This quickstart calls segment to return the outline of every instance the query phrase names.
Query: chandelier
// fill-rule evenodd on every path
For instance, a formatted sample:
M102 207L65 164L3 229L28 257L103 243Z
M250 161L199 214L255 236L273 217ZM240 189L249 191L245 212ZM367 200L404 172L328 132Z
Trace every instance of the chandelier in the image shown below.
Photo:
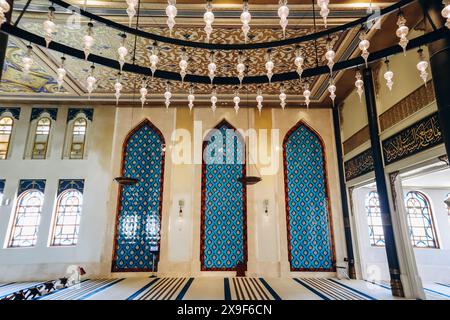
M194 88L192 84L191 84L189 89L188 102L188 106L190 111L192 111L192 110L194 106L195 97L194 94Z
M138 4L138 0L126 0L127 6L126 12L129 18L129 27L131 27L132 21L134 17L136 14L136 7Z
M326 29L327 27L327 19L330 12L329 8L328 7L330 1L328 0L317 0L317 3L321 10L320 9L320 14L323 19L325 27Z
M337 88L334 83L334 81L331 77L330 82L328 89L328 90L330 94L330 99L332 100L333 104L334 107L334 104L336 96L336 92Z
M146 79L144 78L141 85L140 92L140 99L142 107L143 108L146 101L146 97L148 92L147 87Z
M210 100L211 102L211 108L214 114L214 111L215 113L217 107L216 106L218 100L217 96L216 87L214 86L212 91Z
M205 8L206 10L206 12L204 14L204 19L205 25L204 30L206 33L206 42L209 42L212 31L213 31L212 24L214 21L214 15L212 11L212 5L211 0L208 0Z
M421 47L418 51L419 59L420 60L418 64L417 63L417 68L420 72L420 76L423 81L424 81L425 85L426 85L428 78L428 73L427 71L429 64L425 59L423 54L423 50Z
M285 37L286 33L286 29L288 24L288 21L289 9L287 5L287 0L279 0L278 17L279 15L280 21L279 23L282 28L283 33L283 37Z
M121 94L121 91L123 87L121 83L121 75L119 72L117 79L116 78L116 83L114 85L115 94L116 102L116 106L118 105Z
M260 114L261 114L262 107L263 107L262 103L264 100L263 95L262 97L262 92L261 87L258 87L257 96L256 95L257 107Z
M53 38L56 27L56 25L53 20L54 20L54 15L55 9L52 5L51 7L50 5L48 14L48 18L43 24L44 31L46 44L47 49L49 45Z
M303 71L304 58L302 57L301 50L300 46L297 46L296 51L296 56L294 61L295 67L296 65L296 70L300 79L301 79Z
M212 84L215 76L215 72L217 68L217 67L214 61L214 55L215 55L214 51L211 51L210 54L210 62L208 65L208 75L211 81L211 85Z
M128 53L128 49L126 47L126 35L125 33L121 35L122 39L121 45L118 49L117 51L118 53L118 60L120 67L120 72L122 72L123 66L125 63L125 59Z
M243 52L241 50L238 54L238 63L236 67L236 69L238 73L238 78L241 86L242 86L242 82L244 78L244 73L246 68L244 62Z
M184 77L185 77L187 73L188 61L187 55L186 48L182 48L181 51L181 58L179 63L180 71L181 81L184 82Z
M0 26L7 21L6 20L5 14L9 12L10 11L10 7L9 3L5 0L0 0Z
M159 61L158 54L157 56L158 51L157 44L158 43L154 42L152 48L150 52L149 58L150 64L150 68L152 75L153 78L154 76L154 75L157 69L157 65Z
M364 88L363 90L364 83L362 79L362 76L359 70L357 70L355 78L356 78L355 87L356 87L356 91L359 97L361 103L362 99L362 95L364 92Z
M273 72L274 64L272 60L271 55L272 50L270 48L267 52L267 61L265 65L267 78L268 78L270 84L273 74Z
M239 106L240 100L241 100L239 96L239 92L238 87L235 87L235 91L233 100L234 106L234 108L237 115L239 110Z
M258 85L256 96L257 107L261 111L264 100L261 83L281 82L278 95L281 109L286 107L286 95L284 83L300 79L305 103L309 107L312 95L309 85L314 83L313 78L328 74L330 79L327 89L333 104L336 98L337 86L333 73L360 66L363 59L366 67L370 61L380 60L393 55L423 46L445 37L442 30L432 30L433 36L419 36L410 42L407 21L400 9L418 0L401 0L382 10L381 16L388 15L399 11L396 30L382 32L393 32L398 38L398 45L383 49L376 52L369 52L370 44L367 26L372 20L370 15L337 27L322 30L316 33L286 39L286 29L288 25L289 9L287 0L280 0L277 12L284 39L271 42L253 43L248 44L251 17L248 0L244 0L239 17L243 36L242 43L229 44L219 43L210 43L214 20L212 1L207 1L203 18L205 24L206 42L191 41L157 35L144 31L137 26L132 29L81 9L79 14L89 19L82 29L78 46L82 49L76 49L77 43L72 44L69 50L55 41L57 26L55 22L55 5L68 9L72 6L63 0L53 0L43 24L43 36L35 35L29 37L29 32L9 23L5 23L5 16L11 9L6 0L0 0L0 22L2 31L31 42L22 58L22 67L25 73L29 73L33 63L32 43L78 58L84 55L84 59L117 70L120 75L114 81L114 94L118 103L123 85L121 75L128 72L173 81L190 81L186 88L190 111L195 101L193 83L206 84L214 84L211 94L211 107L213 111L217 108L217 85L229 85L237 88L233 97L234 107L238 111L240 100L238 86L254 84ZM345 60L338 57L333 47L333 36L358 26L363 26L359 32L359 43L357 42L358 57ZM120 30L115 57L111 58L99 55L96 50L94 35L94 22L111 29ZM187 48L194 48L210 54L206 74L188 74L189 58ZM279 64L272 50L279 47L292 49L295 55L290 71L275 74L275 63ZM152 45L148 52L148 60L138 64L136 58L136 46L133 50L126 45L127 34L132 35L139 39L149 39ZM157 42L180 47L179 59L174 71L164 70L163 66L167 65L164 57L159 55ZM315 67L308 67L306 62L311 60L310 53L300 44L326 39L326 50L323 62L317 62ZM262 67L265 73L260 75L251 73L252 66L244 59L244 53L248 49L250 53L265 51L265 59ZM215 55L218 51L236 52L234 61L229 61L229 65L236 66L232 76L224 76L217 71L222 70L221 61L216 61ZM168 30L171 35L175 27L175 19L177 15L176 0L168 0L166 10ZM419 60L416 66L422 80L426 83L429 77L429 63L423 55L423 51L419 50ZM126 0L129 26L135 16L139 21L139 0ZM326 28L329 15L330 0L319 0L315 2L320 8L320 14ZM63 58L55 73L59 92L63 85L67 72ZM86 79L86 87L89 97L96 87L97 79L94 75L93 63ZM364 83L359 70L356 75L355 87L361 101ZM384 75L387 85L392 91L394 75L387 60L387 70ZM450 11L449 0L444 0L442 14L447 21L448 28ZM170 85L167 81L164 95L166 107L169 106L172 94ZM141 103L145 104L148 91L147 82L143 81L141 88ZM134 57L128 60L130 51ZM161 72L155 72L162 67Z
M168 18L166 23L167 23L168 26L170 31L170 35L172 35L172 31L175 25L175 18L177 14L177 9L175 5L176 5L176 0L168 0L168 5L166 8L166 14Z
M92 35L93 24L94 23L90 22L88 24L86 33L83 39L84 48L85 60L87 60L89 55L91 51L91 49L94 43L94 39Z
M405 56L406 54L406 49L409 42L408 38L407 37L409 33L409 29L406 25L406 20L402 12L400 12L398 16L398 20L397 22L398 28L396 32L397 37L400 39L399 44L402 48L404 53Z
M168 81L166 84L166 90L164 94L165 101L165 105L167 109L168 108L171 102L170 100L172 96L170 84Z
M90 100L90 96L94 89L96 84L97 80L94 76L94 73L95 67L93 64L90 68L90 70L86 79L86 86L88 93L88 97Z
M387 70L384 75L385 80L387 81L386 84L390 91L392 91L393 86L394 82L393 83L394 74L390 69L390 62L387 58L385 62Z
M251 14L249 13L248 0L244 0L243 3L243 11L240 16L240 19L242 23L242 30L244 35L244 39L246 43L248 39L248 33L250 29L249 22L250 24L251 18Z
M61 89L64 82L64 79L67 73L65 68L64 67L65 61L66 59L63 55L61 58L61 62L60 66L57 70L57 83L58 87L57 91L60 92Z
M450 29L450 0L445 0L443 1L444 9L442 11L442 16L446 19L446 27Z
M287 95L286 96L284 86L283 82L280 86L280 95L279 93L280 105L283 110L284 110L286 105L286 101Z
M29 73L31 68L34 61L33 60L32 54L33 50L31 45L28 45L26 54L22 57L22 61L23 71L27 76Z
M309 89L309 84L307 83L305 83L304 88L303 95L305 99L305 103L307 107L308 108L309 108L310 102L311 91Z
M366 65L367 68L368 66L368 62L369 52L368 50L370 46L370 43L368 39L367 33L365 30L361 30L360 37L359 49L361 50L361 56L364 60Z

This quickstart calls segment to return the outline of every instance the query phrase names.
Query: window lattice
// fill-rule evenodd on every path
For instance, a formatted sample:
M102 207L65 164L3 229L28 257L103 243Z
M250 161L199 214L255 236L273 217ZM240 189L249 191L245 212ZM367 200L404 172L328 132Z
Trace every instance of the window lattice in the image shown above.
M438 247L434 224L432 219L430 202L425 195L416 191L411 191L406 194L405 201L410 238L414 247L429 248L438 248Z
M383 225L381 217L381 213L378 193L375 191L371 191L366 197L365 204L365 208L367 216L368 221L369 233L370 242L372 246L384 246L385 244Z
M74 121L74 122L72 134L72 140L70 152L70 158L73 159L82 159L83 157L85 146L85 141L87 125L87 121L83 118L79 118Z
M39 227L40 220L44 198L44 194L40 191L32 189L22 193L18 199L9 243L9 247L30 247L36 245L38 227Z
M48 142L51 126L51 120L48 118L43 118L38 121L35 134L35 138L33 146L32 159L45 159L47 152Z
M13 119L10 117L4 117L0 119L0 159L5 160L7 157L10 144L10 140L12 132L13 126Z
M67 246L76 245L78 241L80 223L83 197L82 193L79 191L74 189L70 189L65 191L58 197L51 244L53 246Z

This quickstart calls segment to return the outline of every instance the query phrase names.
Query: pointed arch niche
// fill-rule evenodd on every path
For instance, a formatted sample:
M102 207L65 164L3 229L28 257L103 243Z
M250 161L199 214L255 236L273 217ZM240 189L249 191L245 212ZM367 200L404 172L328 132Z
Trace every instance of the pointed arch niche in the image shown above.
M245 162L245 140L231 124L223 120L205 138L203 144L202 180L201 197L201 245L200 250L202 271L231 271L236 270L237 265L241 263L245 266L247 261L247 237L246 214L246 188L242 180L246 173Z
M115 232L112 271L117 272L144 271L142 272L156 271L159 258L160 236L162 205L165 151L165 141L161 132L150 121L146 119L133 129L128 135L124 143L122 153L122 163L121 176L137 178L139 182L133 186L121 186L119 192Z
M330 210L328 203L328 188L326 168L324 143L318 134L304 122L300 120L286 135L283 142L283 151L285 195L287 222L288 253L291 271L334 271L334 250Z

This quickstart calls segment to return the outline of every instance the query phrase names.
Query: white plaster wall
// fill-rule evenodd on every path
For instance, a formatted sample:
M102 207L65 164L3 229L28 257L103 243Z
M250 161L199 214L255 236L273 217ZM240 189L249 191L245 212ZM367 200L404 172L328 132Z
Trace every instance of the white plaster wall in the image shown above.
M67 110L71 106L58 106L57 120L53 123L49 148L48 158L44 160L24 160L24 153L30 121L31 106L21 106L20 120L16 121L11 143L12 143L9 159L0 161L0 177L6 180L4 199L10 199L10 205L0 207L0 281L41 280L56 278L65 275L67 267L71 265L83 265L90 275L99 274L99 268L106 218L106 202L111 182L110 163L112 131L114 120L114 108L102 107L96 107L94 111L94 118L87 134L88 148L87 157L83 160L61 160L66 129ZM45 197L38 234L36 247L26 248L6 248L8 228L12 221L19 179L46 179ZM73 179L85 179L84 196L78 245L71 247L48 247L48 240L51 227L50 225L55 206L57 189L59 179Z
M118 186L113 182L113 178L120 175L123 143L128 133L144 119L149 119L163 134L166 144L165 168L161 228L161 252L158 267L158 275L183 276L233 276L236 272L200 272L201 164L174 164L171 155L171 134L175 128L188 126L193 139L198 142L197 154L202 152L202 137L224 118L236 128L246 130L250 127L279 129L278 143L280 148L285 135L301 118L319 133L325 144L328 181L329 186L335 250L338 263L342 263L345 255L345 250L331 111L327 109L307 110L301 109L265 110L261 116L253 109L241 109L237 116L233 109L218 109L213 116L210 110L205 108L194 109L192 114L180 113L174 108L136 108L126 107L112 108L108 106L95 108L94 119L87 136L88 156L85 160L62 160L67 112L67 106L59 108L57 121L53 127L50 158L46 160L23 160L31 107L25 107L22 112L21 119L15 126L10 160L0 162L0 178L6 179L5 197L14 201L18 180L34 178L46 179L45 201L37 246L33 248L13 249L0 248L0 281L43 279L55 278L64 275L68 266L74 264L84 266L90 277L128 277L149 275L141 272L112 273L111 269L118 196ZM282 147L277 150L278 171L270 174L263 174L263 182L247 188L248 275L273 277L299 275L290 272L287 257L287 242ZM79 244L69 248L49 248L47 244L51 218L54 207L58 180L64 178L85 178L84 202ZM4 241L11 215L12 204L0 208L0 240ZM179 200L184 200L182 223L178 220ZM194 121L201 121L202 129L193 134ZM301 276L321 276L335 274L313 272ZM267 217L264 212L264 199L269 201ZM258 167L260 171L265 167L258 157Z
M164 108L158 109L132 109L123 107L117 109L112 162L113 175L118 175L120 171L122 145L127 133L146 117L163 133L167 146L165 166L164 191L163 195L161 256L158 268L159 275L200 276L233 276L236 272L202 272L200 264L201 195L201 164L174 164L171 158L171 134L173 129L181 127L189 131L197 146L192 148L192 158L201 159L203 137L223 119L238 129L246 130L258 126L264 127L261 121L280 131L278 142L281 146L285 133L303 117L317 131L325 141L327 152L327 169L329 180L335 246L338 261L342 261L345 254L335 153L331 114L330 110L312 110L308 111L290 110L283 112L276 110L266 110L261 117L252 109L241 109L237 116L233 109L217 109L214 116L208 108L194 108L192 114L177 114L177 110L171 109L166 112ZM282 149L278 149L278 170L273 174L263 175L263 182L247 187L248 275L281 276L281 265L287 263L286 223L284 202ZM117 187L113 185L109 199L107 233L103 253L103 273L114 277L125 276L141 276L146 273L110 273L117 202ZM183 217L182 223L178 218L179 209L178 204L179 200L184 200ZM264 213L264 200L269 200L268 217ZM265 167L258 162L259 171ZM194 120L198 124L195 131ZM284 241L284 247L280 244Z
M445 206L443 201L450 192L450 189L409 188L404 188L405 194L410 191L417 190L426 195L430 201L432 212L432 216L436 229L436 234L439 245L439 249L414 248L414 252L418 267L419 274L423 281L437 281L447 283L450 281L450 217Z
M444 206L443 200L450 190L422 188L415 188L428 196L430 200L438 239L440 245L439 249L417 248L413 249L420 276L423 281L441 281L446 282L450 281L450 219ZM358 241L361 257L363 279L377 280L377 278L384 280L389 280L389 273L386 255L384 247L374 247L370 245L367 218L365 210L365 199L367 194L374 189L366 188L360 188L355 190L353 194L355 218L358 230ZM404 188L405 194L414 189L408 188Z
M358 228L358 237L357 241L360 254L361 270L363 279L379 281L380 280L390 280L389 269L387 262L385 247L379 247L371 246L369 237L369 233L367 217L365 209L365 200L368 193L374 190L370 188L358 188L353 191L353 213L356 227Z

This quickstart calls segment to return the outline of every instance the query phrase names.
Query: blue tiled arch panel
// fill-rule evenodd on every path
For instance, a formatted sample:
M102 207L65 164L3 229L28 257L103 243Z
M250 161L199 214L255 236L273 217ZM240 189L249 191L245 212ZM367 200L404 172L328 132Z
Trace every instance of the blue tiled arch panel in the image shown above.
M245 146L241 136L235 131L228 129L234 129L231 125L224 121L216 127L217 131L206 139L203 147L204 155L202 170L202 210L201 251L201 270L208 271L235 270L238 263L246 263L247 258L246 245L246 189L241 179L245 176ZM220 143L226 151L219 155L215 152L219 149L214 148L214 143Z
M118 212L116 223L116 232L112 270L116 272L131 271L151 271L156 269L159 253L161 216L164 168L164 155L165 145L163 137L159 130L146 120L132 131L125 142L123 150L122 176L136 178L140 181L134 186L127 186L121 187Z
M325 166L324 151L321 140L315 132L303 123L299 123L289 131L284 140L284 165L288 242L290 265L292 271L334 271L334 259L332 239L330 217L327 199L328 195Z

